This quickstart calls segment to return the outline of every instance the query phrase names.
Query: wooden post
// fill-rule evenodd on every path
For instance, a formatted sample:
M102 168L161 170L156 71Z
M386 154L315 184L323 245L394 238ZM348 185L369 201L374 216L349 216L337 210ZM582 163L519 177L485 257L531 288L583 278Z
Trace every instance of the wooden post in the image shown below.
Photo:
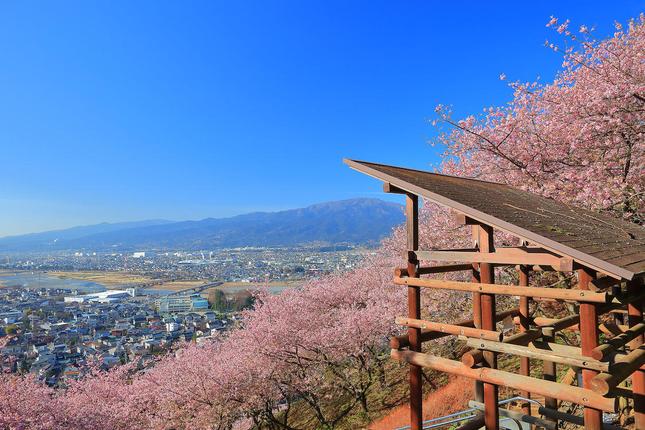
M530 317L529 313L530 297L520 297L519 307L520 311L519 320L520 318L520 332L524 333L530 330ZM519 285L527 287L529 286L529 266L521 265L519 268ZM520 357L520 374L527 376L530 376L530 359L527 357ZM522 402L522 412L526 415L531 415L530 402ZM530 392L526 391L522 391L522 396L526 398L530 398Z
M475 291L472 296L473 308L473 317L474 327L481 328L481 293ZM483 383L479 381L474 381L474 399L479 402L483 402L484 398ZM479 265L472 263L472 270L471 281L474 283L480 283L481 281L479 269ZM472 225L472 236L473 246L477 248L479 247L479 225Z
M581 351L583 356L591 356L593 349L597 347L599 343L598 316L596 305L591 303L580 303L580 319ZM602 411L586 407L584 409L584 427L588 430L601 430L602 426ZM594 277L594 273L588 269L578 269L578 282L580 290L588 290L590 283ZM599 372L589 369L582 369L583 388L592 389L592 380Z
M543 363L543 379L547 381L557 382L556 364L552 361L548 361L544 360ZM546 327L541 330L543 334L542 338L544 342L548 342L555 343L555 331L553 327ZM558 408L558 399L551 397L545 397L545 407L550 409L557 410ZM550 421L555 421L551 418L546 418Z
M485 426L487 430L498 430L499 426L498 395L498 386L490 383L484 383ZM496 326L495 294L481 294L481 313L482 329L494 331ZM479 251L487 253L494 252L493 228L485 225L479 225ZM479 263L481 283L494 284L494 267L489 263ZM497 353L488 351L484 351L484 364L493 369L497 367Z
M645 371L637 370L632 375L632 386L634 409L635 427L641 429L645 429ZM643 300L638 300L628 305L628 325L632 327L643 322ZM638 293L642 287L640 281L636 280L628 281L627 288L628 293ZM641 335L634 340L633 348L642 344L645 336Z
M410 384L410 422L411 430L422 430L422 369L419 365L410 364L409 382ZM407 241L408 251L414 251L418 250L419 244L418 237L418 196L410 194L406 194L406 215ZM408 318L421 319L420 306L420 287L408 286ZM421 328L408 327L408 334L410 345L410 351L421 352ZM418 267L418 262L411 252L408 256L407 270L409 277L418 277L417 269Z

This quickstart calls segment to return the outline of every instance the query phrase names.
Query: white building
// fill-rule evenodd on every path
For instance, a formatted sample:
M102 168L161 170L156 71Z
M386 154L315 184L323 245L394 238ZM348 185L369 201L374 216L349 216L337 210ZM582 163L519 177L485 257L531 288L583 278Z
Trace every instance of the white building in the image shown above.
M73 302L82 303L90 301L101 302L105 303L117 301L130 296L128 292L124 290L111 290L103 292L83 295L69 296L64 297L64 302L68 303Z

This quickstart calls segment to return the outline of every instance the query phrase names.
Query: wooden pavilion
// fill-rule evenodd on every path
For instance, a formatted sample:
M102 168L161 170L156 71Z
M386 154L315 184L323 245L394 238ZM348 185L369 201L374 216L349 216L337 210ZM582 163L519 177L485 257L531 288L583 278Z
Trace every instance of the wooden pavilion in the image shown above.
M344 160L349 167L382 181L385 192L406 195L407 241L407 267L395 269L394 283L408 287L408 316L395 319L398 324L408 327L408 334L391 339L392 358L409 363L411 430L422 430L422 367L475 379L475 400L484 403L484 413L461 428L499 429L498 386L519 391L526 399L531 395L545 398L540 412L545 418L530 417L531 409L524 403L521 418L540 427L557 429L558 419L582 424L580 417L558 411L558 402L569 402L584 406L584 429L603 429L603 412L617 412L619 397L627 400L633 409L636 429L645 429L645 347L642 343L645 330L642 313L644 294L642 286L645 269L645 228L601 214L568 205L502 184L353 160ZM473 247L469 249L419 250L418 219L419 197L452 209L459 224L472 226ZM473 311L472 320L449 323L421 320L421 288L452 290L472 293ZM458 361L420 352L422 343L450 335L459 336L472 348ZM529 287L531 271L577 272L577 289ZM578 313L557 320L529 314L529 302L545 300L573 302ZM494 267L516 266L520 285L495 285ZM582 387L556 381L556 364L581 371ZM520 374L497 369L497 354L512 354L520 357ZM464 270L472 274L470 282L447 281L420 276ZM564 329L579 330L579 347L555 343L554 334ZM519 308L501 313L496 312L496 295L519 296ZM496 247L493 238L495 228L517 237L521 247ZM510 315L514 317L519 333L504 337L496 323ZM543 380L530 376L532 362L542 367ZM611 321L603 324L600 318L605 314L614 316ZM419 262L441 262L436 265L421 266ZM631 388L622 382L631 379ZM601 332L607 340L599 342Z

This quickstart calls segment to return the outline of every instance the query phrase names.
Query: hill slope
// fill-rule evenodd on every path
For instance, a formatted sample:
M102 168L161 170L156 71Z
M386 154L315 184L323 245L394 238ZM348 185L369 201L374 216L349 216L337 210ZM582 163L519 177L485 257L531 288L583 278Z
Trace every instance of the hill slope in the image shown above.
M39 251L73 249L117 249L121 250L140 249L199 249L246 246L296 246L310 244L374 244L390 232L393 227L405 219L400 205L375 199L353 199L317 204L305 208L275 212L260 212L219 219L209 218L197 221L168 222L159 220L136 223L104 224L19 236L0 238L0 251Z

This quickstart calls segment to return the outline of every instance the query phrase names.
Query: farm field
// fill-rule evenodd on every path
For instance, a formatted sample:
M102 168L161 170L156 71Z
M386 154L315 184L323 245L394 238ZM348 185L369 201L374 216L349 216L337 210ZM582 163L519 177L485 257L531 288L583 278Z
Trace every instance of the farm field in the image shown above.
M69 272L67 271L54 271L47 273L51 276L54 276L63 279L75 279L84 281L93 282L104 285L108 289L112 288L112 289L120 287L127 284L146 283L154 281L150 278L145 276L126 272L90 271Z

